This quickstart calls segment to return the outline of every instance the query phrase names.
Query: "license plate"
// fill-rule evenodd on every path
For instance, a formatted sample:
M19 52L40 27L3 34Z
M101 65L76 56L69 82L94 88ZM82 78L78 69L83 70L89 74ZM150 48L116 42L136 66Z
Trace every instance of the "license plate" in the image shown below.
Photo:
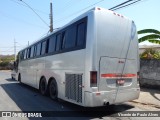
M117 79L117 84L120 85L124 85L125 81L126 80L119 79L118 81Z

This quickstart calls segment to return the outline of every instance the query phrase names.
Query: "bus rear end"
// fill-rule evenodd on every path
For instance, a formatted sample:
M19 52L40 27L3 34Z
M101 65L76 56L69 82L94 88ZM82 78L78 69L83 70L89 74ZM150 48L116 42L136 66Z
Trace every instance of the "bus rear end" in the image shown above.
M95 19L96 37L94 41L96 43L94 47L93 48L94 53L93 58L97 59L92 61L92 66L96 66L90 71L90 84L92 91L91 93L85 93L85 99L86 105L91 106L100 106L104 105L120 103L133 100L138 98L140 90L139 85L138 79L139 69L139 63L138 44L136 27L133 21L128 19L121 15L107 10L100 10L96 11L95 12ZM93 102L88 102L91 101Z

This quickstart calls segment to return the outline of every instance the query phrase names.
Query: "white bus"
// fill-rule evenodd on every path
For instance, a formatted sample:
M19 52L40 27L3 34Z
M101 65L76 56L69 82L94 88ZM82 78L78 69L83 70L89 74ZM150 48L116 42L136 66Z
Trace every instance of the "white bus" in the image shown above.
M53 99L59 98L66 101L83 106L89 107L109 105L112 104L120 103L136 99L139 97L140 90L138 78L139 70L139 61L138 46L137 33L135 25L133 21L123 16L112 11L97 7L92 9L73 20L68 24L36 42L20 51L18 55L19 56L18 63L18 81L38 89L40 90L41 94L45 95L49 93L50 97Z

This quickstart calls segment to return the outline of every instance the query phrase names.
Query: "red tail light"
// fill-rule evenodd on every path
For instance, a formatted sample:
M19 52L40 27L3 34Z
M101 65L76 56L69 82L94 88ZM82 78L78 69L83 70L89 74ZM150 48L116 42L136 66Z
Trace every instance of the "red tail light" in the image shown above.
M97 86L97 71L90 71L90 83L91 87L93 87Z

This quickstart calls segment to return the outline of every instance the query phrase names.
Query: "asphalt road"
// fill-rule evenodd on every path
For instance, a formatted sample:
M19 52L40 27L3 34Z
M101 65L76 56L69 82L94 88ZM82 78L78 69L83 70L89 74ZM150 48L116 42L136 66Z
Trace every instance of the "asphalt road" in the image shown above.
M29 111L38 111L42 112L47 111L51 111L49 112L45 112L49 114L54 112L55 116L56 117L46 117L38 118L36 119L39 120L67 120L110 120L137 120L142 119L140 120L145 120L148 118L144 117L139 117L141 118L135 117L110 117L114 114L118 114L119 112L132 111L142 111L142 109L136 107L125 103L118 105L112 105L103 107L87 108L75 105L67 102L61 101L54 101L49 98L50 97L44 96L43 96L35 89L26 85L18 83L17 81L11 79L10 72L8 71L0 71L0 111L24 111L22 112ZM17 117L19 118L0 117L0 120L32 120L37 118L24 118ZM154 117L150 119L159 119ZM67 115L70 117L65 117ZM73 116L71 115L74 114Z

